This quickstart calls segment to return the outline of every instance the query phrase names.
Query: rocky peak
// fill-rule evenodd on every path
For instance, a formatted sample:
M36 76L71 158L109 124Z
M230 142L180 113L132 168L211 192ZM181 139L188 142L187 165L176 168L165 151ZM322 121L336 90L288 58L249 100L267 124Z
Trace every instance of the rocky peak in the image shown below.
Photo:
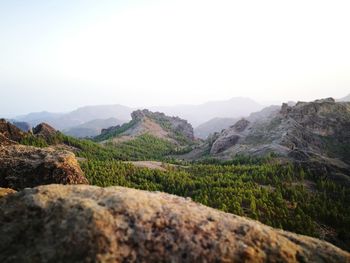
M145 134L149 134L159 138L169 140L174 143L179 144L184 143L181 141L186 141L190 142L194 141L194 134L193 127L187 121L182 119L178 117L170 117L160 112L152 112L146 109L142 110L137 110L131 113L132 119L129 123L124 124L120 126L111 127L102 131L101 135L96 137L97 140L105 140L106 138L121 137L127 138L129 140L135 137Z
M0 146L1 144L1 140L2 142L9 141L14 141L19 142L27 135L14 125L4 119L0 119L0 134L2 139L0 139Z
M40 137L48 138L56 134L58 132L55 129L46 123L42 123L33 128L33 134L37 136L42 136Z
M185 120L178 117L172 117L168 116L163 113L159 112L152 112L146 109L141 111L136 111L132 113L132 118L136 120L139 119L145 118L145 117L150 119L154 121L160 125L166 130L171 131L169 132L179 133L185 136L188 140L193 141L194 139L194 133L192 125L190 124Z
M193 202L187 199L167 194L143 191L119 187L102 188L91 186L77 186L49 185L26 190L0 198L0 262L6 262L10 259L14 262L32 262L44 259L49 262L205 262L350 262L350 254L324 241L271 228L256 221L218 211Z
M236 132L242 132L249 126L250 122L247 120L243 118L244 119L242 119L235 123L232 127Z

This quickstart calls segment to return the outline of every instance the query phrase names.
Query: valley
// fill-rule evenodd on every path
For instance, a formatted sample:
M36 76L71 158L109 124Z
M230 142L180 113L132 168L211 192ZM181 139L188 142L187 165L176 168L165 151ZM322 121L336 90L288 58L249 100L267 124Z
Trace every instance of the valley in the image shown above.
M273 107L240 120L221 132L212 134L205 140L195 138L193 128L188 122L177 117L169 117L162 113L156 113L146 110L139 110L132 113L130 122L103 130L101 134L90 140L77 139L63 134L44 124L33 129L34 133L26 133L3 120L2 134L13 142L42 148L50 147L54 149L73 151L79 160L81 168L90 184L102 187L119 186L150 191L159 191L190 198L194 201L222 211L254 219L270 226L326 240L346 250L350 250L350 214L349 161L346 146L343 151L336 147L340 142L345 146L349 142L350 104L327 99L308 103L299 103L294 106ZM16 186L2 183L2 187L8 187L18 190Z

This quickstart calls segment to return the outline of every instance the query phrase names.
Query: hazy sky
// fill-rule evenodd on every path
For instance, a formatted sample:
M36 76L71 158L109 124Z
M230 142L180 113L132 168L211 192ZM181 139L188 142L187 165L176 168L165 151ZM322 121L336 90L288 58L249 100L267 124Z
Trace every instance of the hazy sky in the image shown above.
M350 1L322 0L265 1L177 0L143 1L41 0L0 0L0 89L1 93L0 114L16 114L42 110L57 111L66 111L82 105L93 104L125 104L131 106L141 106L192 103L197 103L240 96L250 97L258 101L309 100L324 97L342 97L350 92Z

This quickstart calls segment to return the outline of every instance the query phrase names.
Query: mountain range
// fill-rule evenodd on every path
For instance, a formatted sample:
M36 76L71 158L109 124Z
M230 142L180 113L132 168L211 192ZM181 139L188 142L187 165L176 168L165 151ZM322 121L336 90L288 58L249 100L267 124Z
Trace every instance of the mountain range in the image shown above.
M57 113L43 112L31 113L13 118L15 122L27 122L30 126L35 126L40 123L44 122L69 135L82 138L96 136L103 129L129 121L131 113L140 108L133 108L121 105L99 105L95 106L87 106L79 108L71 112L65 113ZM228 100L207 102L207 103L196 105L183 105L163 107L150 107L150 111L155 111L162 112L171 116L177 116L190 122L195 127L213 118L238 118L246 116L255 111L261 110L264 107L251 99L238 97Z
M195 139L193 126L184 119L144 109L132 111L129 122L102 129L101 134L87 140L76 139L63 134L47 124L41 123L25 133L4 119L0 121L0 186L12 189L0 189L0 195L15 195L12 190L39 192L28 188L49 184L91 184L104 187L118 185L152 191L161 191L192 198L197 202L231 213L249 217L274 227L320 238L346 249L350 249L350 238L347 230L349 226L349 210L347 206L349 194L350 179L350 102L339 102L330 98L308 102L286 103L281 106L271 106L250 114L246 117L230 123L226 129L210 134L206 140ZM67 191L70 187L58 186L47 186L39 195L48 200L44 195L57 196L57 200L50 201L56 209L65 199L57 194ZM86 188L75 187L74 194L85 189L94 196L101 192L96 187ZM82 208L90 213L100 211L100 206L92 209ZM232 233L234 238L242 235L240 231ZM28 204L28 214L34 205ZM153 216L150 222L159 222ZM128 197L129 204L136 203ZM204 216L211 222L210 214ZM9 221L0 215L0 220ZM48 237L46 233L38 239ZM8 229L0 226L0 231ZM28 231L28 239L33 235ZM318 248L321 241L316 240ZM66 202L72 202L69 196ZM48 215L53 211L49 207ZM9 204L8 210L14 205Z

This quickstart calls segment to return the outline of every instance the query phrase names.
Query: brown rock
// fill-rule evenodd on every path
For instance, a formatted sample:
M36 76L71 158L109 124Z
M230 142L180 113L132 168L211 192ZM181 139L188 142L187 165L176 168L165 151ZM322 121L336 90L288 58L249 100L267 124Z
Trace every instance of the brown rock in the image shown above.
M0 198L1 198L13 193L16 193L16 191L12 189L8 188L0 188Z
M56 183L63 184L89 184L83 173L73 153L66 151L62 151L51 148L41 148L19 145L12 145L5 147L0 145L0 187L7 187L15 189L22 189L26 187L34 187L39 185Z
M5 146L16 144L18 143L9 139L1 133L0 134L0 145Z
M0 200L0 262L7 262L350 262L350 254L326 242L311 238L273 229L255 221L218 211L195 203L186 199L162 193L155 193L118 187L104 188L83 185L75 186L50 185L25 190Z
M4 119L0 119L0 145L2 145L2 143L7 143L10 141L14 141L19 142L27 135L18 128L14 125L8 122Z
M40 136L47 139L56 134L57 132L54 128L49 125L45 123L42 123L33 128L33 134L37 136Z

